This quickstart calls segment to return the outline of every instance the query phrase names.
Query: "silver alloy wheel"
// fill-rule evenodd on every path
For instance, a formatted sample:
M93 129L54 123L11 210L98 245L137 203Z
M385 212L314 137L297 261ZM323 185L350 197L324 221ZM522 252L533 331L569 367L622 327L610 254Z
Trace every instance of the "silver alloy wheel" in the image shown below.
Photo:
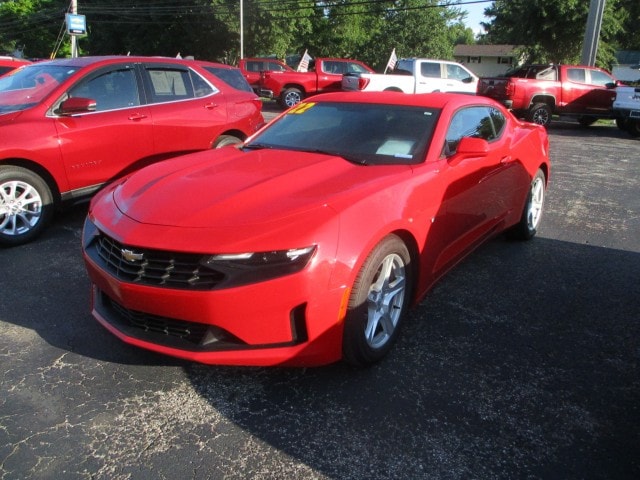
M389 341L397 326L402 313L406 288L406 266L403 260L398 254L393 253L385 256L380 265L376 276L367 296L367 307L368 311L367 322L365 329L365 338L368 345L375 349L382 347Z
M542 109L541 109L534 111L533 118L533 122L540 125L547 125L549 122L549 114L546 110Z
M11 180L0 184L0 233L7 236L14 236L21 235L29 231L37 225L40 220L42 213L42 198L36 189L31 185L25 182L16 180Z
M292 89L286 92L285 91L284 99L284 103L287 107L291 107L297 104L302 101L302 96L298 90L296 89Z
M531 185L531 196L527 214L527 225L530 231L534 231L537 229L542 213L544 201L545 189L544 179L540 176L536 176Z

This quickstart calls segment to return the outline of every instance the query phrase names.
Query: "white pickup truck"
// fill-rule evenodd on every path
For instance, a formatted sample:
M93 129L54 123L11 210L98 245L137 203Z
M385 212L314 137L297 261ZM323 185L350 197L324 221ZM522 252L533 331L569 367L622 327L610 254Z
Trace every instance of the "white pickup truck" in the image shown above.
M633 137L640 137L640 87L626 86L619 86L615 88L616 97L613 103L613 112L617 122L618 126L627 130Z
M392 74L372 74L368 73L354 74L349 73L344 75L342 79L342 89L350 91L395 91L409 93L451 92L476 93L478 77L462 65L458 63L449 61L415 58L398 60Z

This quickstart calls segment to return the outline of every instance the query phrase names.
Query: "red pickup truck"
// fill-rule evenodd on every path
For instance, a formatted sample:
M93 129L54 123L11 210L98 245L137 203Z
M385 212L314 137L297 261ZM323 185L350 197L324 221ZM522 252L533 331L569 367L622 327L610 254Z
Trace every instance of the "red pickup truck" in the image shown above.
M609 73L596 67L564 65L527 65L509 72L502 77L490 77L480 78L477 88L477 94L490 97L501 102L518 116L524 117L526 120L546 126L550 123L553 114L576 117L582 125L590 125L600 118L613 118L612 105L615 95L615 88L618 83Z
M281 106L288 108L298 103L304 98L311 95L333 91L342 91L342 76L346 73L374 73L373 69L360 61L347 59L325 58L317 58L309 63L309 72L285 71L261 71L259 95L264 97L277 99Z
M259 93L260 83L260 73L264 71L291 72L295 72L293 69L281 61L274 58L244 58L239 60L238 67L241 71L243 75L256 93Z

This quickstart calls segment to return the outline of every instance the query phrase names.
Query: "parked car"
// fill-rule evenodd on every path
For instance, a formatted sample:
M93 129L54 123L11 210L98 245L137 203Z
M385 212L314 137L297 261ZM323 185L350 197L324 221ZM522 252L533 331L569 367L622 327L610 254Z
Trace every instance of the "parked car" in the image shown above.
M274 58L245 58L239 60L238 67L241 71L243 75L256 93L260 95L260 84L261 72L265 71L272 72L295 72L293 69L284 63Z
M285 71L261 71L260 90L260 95L266 98L276 98L280 105L286 108L291 107L310 95L342 90L342 79L344 74L357 72L358 73L375 72L369 66L357 60L334 58L317 58L309 62L309 72Z
M550 65L526 65L509 72L503 77L484 77L480 79L477 89L478 95L487 96L499 101L512 110L516 115L545 126L549 125L554 114L575 117L584 126L590 125L599 119L613 117L612 106L617 80L607 72L597 67L566 65Z
M421 300L436 281L481 243L506 229L515 238L532 239L539 227L550 169L548 137L543 127L518 120L499 104L486 98L460 94L415 94L350 92L318 95L291 108L238 148L198 153L147 167L111 185L93 198L83 230L83 255L92 285L93 314L108 330L129 344L189 360L214 364L273 365L319 365L343 359L356 365L366 365L382 359L392 346L408 308Z
M616 96L613 105L613 110L618 126L628 131L633 137L640 137L640 87L628 86L618 86L616 89Z
M261 103L236 68L207 62L154 57L89 57L38 62L22 68L14 74L0 78L0 239L0 245L17 245L30 241L40 234L52 218L54 207L84 199L106 183L143 165L185 153L239 143L262 126ZM229 86L234 76L241 89Z
M464 66L455 62L440 60L416 58L400 59L397 63L395 69L389 74L363 73L347 73L342 79L342 89L346 91L394 91L408 93L448 92L467 93L476 93L478 77Z
M24 65L32 63L26 60L19 59L9 56L0 56L0 77Z

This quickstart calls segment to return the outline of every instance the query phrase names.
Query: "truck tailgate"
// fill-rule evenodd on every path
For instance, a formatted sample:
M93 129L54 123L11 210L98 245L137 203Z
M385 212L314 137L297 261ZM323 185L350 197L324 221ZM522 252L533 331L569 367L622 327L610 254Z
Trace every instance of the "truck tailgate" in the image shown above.
M485 78L480 78L477 87L477 94L480 95L496 99L503 99L508 97L507 86L509 83L510 79L505 77L489 77Z

